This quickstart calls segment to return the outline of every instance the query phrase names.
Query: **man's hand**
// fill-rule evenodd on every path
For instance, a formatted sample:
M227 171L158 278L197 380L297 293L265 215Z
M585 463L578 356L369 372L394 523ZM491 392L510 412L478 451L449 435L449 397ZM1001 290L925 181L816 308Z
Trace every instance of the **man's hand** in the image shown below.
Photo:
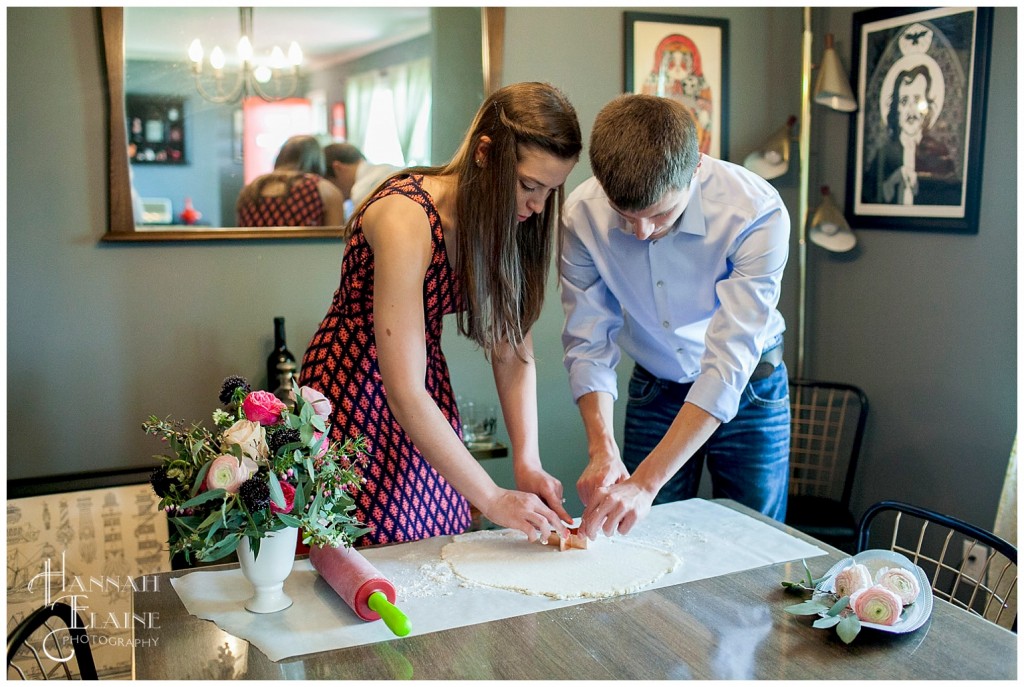
M576 484L578 493L584 506L589 505L593 499L596 490L616 484L628 479L629 474L626 468L618 456L604 456L606 457L592 459L582 473Z
M580 532L591 540L595 539L599 531L603 531L606 536L613 536L614 533L627 534L635 524L649 513L656 493L643 488L630 478L610 486L597 488L591 495L591 499L584 512Z

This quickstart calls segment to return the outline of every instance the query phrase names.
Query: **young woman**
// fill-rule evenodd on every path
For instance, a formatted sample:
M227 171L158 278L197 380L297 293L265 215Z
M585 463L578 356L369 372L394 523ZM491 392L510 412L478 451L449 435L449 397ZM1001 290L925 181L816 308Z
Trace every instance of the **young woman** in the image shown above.
M455 157L445 166L413 168L389 177L360 205L349 224L339 288L304 357L300 382L324 393L334 404L333 439L365 435L373 460L362 470L367 481L356 499L358 517L375 529L358 544L404 541L465 531L470 522L470 501L493 523L523 531L533 541L554 531L564 535L569 516L562 504L562 484L541 468L537 432L536 375L529 330L540 314L565 180L578 159L583 144L575 111L562 93L546 83L519 83L502 88L484 101ZM461 425L441 344L443 315L455 312L460 332L478 343L489 357L512 450L517 491L497 486L460 441Z
M275 161L274 170L253 180L240 193L236 203L237 225L243 227L324 226L340 226L344 221L344 199L340 191L325 178L325 164L322 150L318 142L313 136L302 135L289 138L282 147Z

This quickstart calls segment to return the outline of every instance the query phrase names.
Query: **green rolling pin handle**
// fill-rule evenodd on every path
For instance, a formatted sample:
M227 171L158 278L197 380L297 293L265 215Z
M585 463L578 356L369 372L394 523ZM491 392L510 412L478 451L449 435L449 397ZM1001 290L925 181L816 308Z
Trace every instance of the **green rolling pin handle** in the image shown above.
M396 636L403 637L409 634L411 630L411 624L407 616L398 608L389 602L384 593L378 591L371 594L367 601L367 605L375 612L379 614L386 625Z

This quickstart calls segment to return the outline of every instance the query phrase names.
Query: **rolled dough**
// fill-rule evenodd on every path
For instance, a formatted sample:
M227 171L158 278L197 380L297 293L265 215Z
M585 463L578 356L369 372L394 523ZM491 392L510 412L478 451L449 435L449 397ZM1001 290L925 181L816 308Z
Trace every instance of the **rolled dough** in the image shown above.
M562 599L610 597L639 591L675 569L682 561L670 552L630 542L620 537L610 538L600 537L585 550L575 549L561 551L555 546L528 543L524 534L514 530L474 532L455 536L452 542L443 547L441 555L457 576L471 583L528 594Z

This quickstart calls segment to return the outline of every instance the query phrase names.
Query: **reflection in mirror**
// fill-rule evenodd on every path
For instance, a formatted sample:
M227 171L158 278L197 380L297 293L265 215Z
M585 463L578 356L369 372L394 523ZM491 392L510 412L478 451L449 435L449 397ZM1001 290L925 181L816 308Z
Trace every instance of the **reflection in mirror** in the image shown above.
M347 140L359 146L370 161L401 166L430 162L430 8L258 8L248 11L224 7L192 8L127 7L124 11L124 100L133 216L138 231L157 231L236 226L236 199L244 186L272 169L281 147L289 137L301 134L314 135L321 144Z

